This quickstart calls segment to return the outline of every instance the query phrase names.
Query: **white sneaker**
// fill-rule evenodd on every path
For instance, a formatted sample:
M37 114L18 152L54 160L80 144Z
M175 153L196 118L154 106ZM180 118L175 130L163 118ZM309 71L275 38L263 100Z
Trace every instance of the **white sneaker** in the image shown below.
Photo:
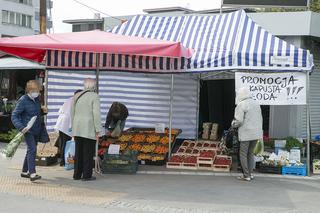
M237 178L239 180L246 181L250 182L252 180L250 179L252 178L248 177L241 176Z

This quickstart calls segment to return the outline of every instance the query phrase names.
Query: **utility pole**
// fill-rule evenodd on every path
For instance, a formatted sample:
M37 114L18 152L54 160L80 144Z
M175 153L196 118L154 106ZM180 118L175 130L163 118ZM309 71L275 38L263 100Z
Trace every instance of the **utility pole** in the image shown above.
M40 0L40 33L42 34L46 34L47 30L46 24L47 18L47 7L46 2L47 4L46 0Z

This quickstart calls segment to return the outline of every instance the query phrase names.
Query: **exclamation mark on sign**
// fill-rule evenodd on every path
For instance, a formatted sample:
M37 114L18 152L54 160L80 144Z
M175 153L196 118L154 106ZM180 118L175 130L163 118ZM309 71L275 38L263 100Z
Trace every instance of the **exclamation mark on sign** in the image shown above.
M299 93L304 87L299 87L297 93L298 95Z
M295 86L296 87L293 87L292 94L292 96L295 92L297 88L297 86Z

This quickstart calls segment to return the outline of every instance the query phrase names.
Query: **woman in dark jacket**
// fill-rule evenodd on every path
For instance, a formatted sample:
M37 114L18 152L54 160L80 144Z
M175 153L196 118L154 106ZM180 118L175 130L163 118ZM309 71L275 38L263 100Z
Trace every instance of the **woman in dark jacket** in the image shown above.
M128 111L127 107L123 104L118 102L113 102L110 108L106 118L105 129L112 135L113 131L115 130L117 126L119 127L121 132L122 132L125 126L126 120L129 114ZM120 136L117 134L113 135L116 136Z
M32 80L27 82L26 89L27 94L22 96L18 101L16 107L12 113L12 117L11 117L13 125L21 132L24 133L25 141L27 145L27 152L25 157L21 175L21 177L26 178L30 178L31 182L42 178L36 174L35 162L37 149L37 143L44 134L46 134L46 131L42 122L41 117L44 111L48 111L45 109L41 109L40 98L39 100L40 89L40 85L36 80ZM36 120L32 127L28 131L27 124L33 116L37 116Z

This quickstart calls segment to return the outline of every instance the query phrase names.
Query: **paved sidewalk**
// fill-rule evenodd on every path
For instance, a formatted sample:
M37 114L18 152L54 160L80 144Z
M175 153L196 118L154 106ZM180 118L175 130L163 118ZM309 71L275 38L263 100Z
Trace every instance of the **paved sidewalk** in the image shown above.
M17 152L15 158L10 161L0 159L0 212L30 212L34 213L51 212L88 212L92 213L109 212L157 212L166 213L171 212L176 213L193 212L197 213L208 212L262 212L319 212L320 206L319 199L320 183L318 178L291 178L279 176L259 176L250 183L238 181L233 174L216 175L206 174L164 174L160 168L149 169L149 173L141 171L136 175L111 175L97 176L97 181L92 182L72 181L72 171L66 171L59 166L49 167L38 167L38 172L45 178L37 183L32 183L28 180L19 177L21 164L25 150L22 146Z

